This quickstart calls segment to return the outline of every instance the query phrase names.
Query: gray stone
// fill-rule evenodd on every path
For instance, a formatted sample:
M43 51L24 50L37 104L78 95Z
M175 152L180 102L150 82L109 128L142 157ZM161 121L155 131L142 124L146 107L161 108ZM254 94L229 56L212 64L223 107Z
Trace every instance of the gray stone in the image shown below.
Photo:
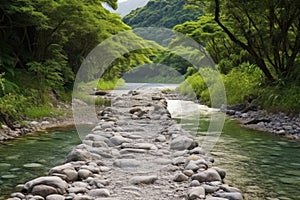
M205 155L205 152L201 147L197 147L189 151L190 154L196 154Z
M86 150L82 149L74 149L68 154L67 159L67 161L65 162L78 161L88 161L92 159L92 156L90 152Z
M78 177L82 180L83 180L89 177L93 176L93 173L90 171L86 169L80 169L78 172Z
M232 187L228 185L223 184L223 185L220 186L220 188L226 192L237 192L241 193L241 192L238 188Z
M170 147L172 150L176 150L178 151L190 149L194 148L196 145L193 139L190 138L186 136L179 136L172 140L172 141L170 145Z
M219 174L216 170L212 169L208 169L208 170L203 171L193 175L192 178L192 180L197 180L201 183L204 182L221 181L221 178Z
M36 195L38 195L44 197L44 198L48 196L49 195L53 194L57 194L58 191L54 187L46 185L36 185L32 188L31 193L31 194Z
M56 194L52 194L54 195L50 195L46 197L46 200L63 200L66 198L64 196Z
M218 190L219 190L220 187L218 186L216 186L204 184L203 183L202 188L203 186L207 194L210 194L216 192Z
M176 182L183 182L188 180L188 176L185 175L181 173L177 173L179 174L176 174L173 180Z
M73 200L94 200L94 198L90 196L86 195L78 195L74 197Z
M193 180L192 182L191 180L190 187L197 187L201 185L199 181L195 180Z
M44 197L43 197L39 195L34 195L36 196L32 196L32 197L28 199L33 200L44 200Z
M136 177L132 177L129 181L130 183L135 185L142 184L152 184L158 179L157 176L134 176Z
M215 169L219 174L222 180L223 179L224 179L226 175L226 171L218 167L212 167L212 169Z
M19 192L17 192L10 195L11 198L15 198L24 199L25 197L25 195Z
M215 197L219 197L224 198L230 200L243 200L242 194L238 192L218 192L214 194Z
M106 144L104 141L93 141L92 144L92 146L98 148L96 147L101 147L108 148L107 142Z
M66 164L52 168L51 170L50 168L49 175L58 174L63 174L66 176L60 176L60 177L69 182L70 181L74 181L78 179L78 175L77 172L72 165L73 164L68 163Z
M121 136L115 136L110 138L111 143L112 143L117 146L122 144L123 143L127 141L127 139Z
M206 200L229 200L225 198L215 197L208 195L206 196Z
M68 185L65 181L58 177L52 176L48 176L44 177L40 177L36 179L32 180L28 182L24 185L24 189L30 193L32 190L34 186L39 185L44 185L51 186L56 189L59 194L65 194L66 191L68 187Z
M74 182L73 181L72 186L77 187L81 187L88 188L89 185L85 182L77 181L78 182Z
M125 148L121 150L120 149L120 154L124 154L137 153L147 153L147 150L141 149L135 149L129 148Z
M156 137L155 142L166 142L166 137L163 135L158 135L160 136Z
M175 165L180 165L185 164L186 160L186 158L182 156L176 158L174 158L172 162L174 166Z
M152 150L156 150L157 148L154 144L148 143L138 143L134 144L130 143L124 143L120 146L123 148L128 148L139 149Z
M140 162L138 160L134 159L116 159L113 164L115 166L121 168L132 168L140 166Z
M81 193L86 193L87 192L87 188L83 187L72 187L68 189L68 192L71 193L76 193L74 194Z
M205 197L205 189L203 187L199 186L200 187L194 187L189 190L188 194L189 200L202 199L206 198Z
M190 177L194 174L193 170L184 170L183 172L186 176Z
M105 189L93 189L89 191L88 194L89 196L96 197L109 197L110 195L110 194L109 190Z
M200 166L195 163L197 162L193 161L190 161L186 167L185 166L185 170L191 170L195 172L199 169L200 169Z

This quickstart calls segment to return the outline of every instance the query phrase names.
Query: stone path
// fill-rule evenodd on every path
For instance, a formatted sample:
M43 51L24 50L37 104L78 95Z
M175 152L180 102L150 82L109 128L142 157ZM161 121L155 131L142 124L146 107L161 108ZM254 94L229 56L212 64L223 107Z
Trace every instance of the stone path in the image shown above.
M67 158L66 164L52 168L48 176L35 179L26 183L22 191L11 195L11 200L29 199L44 200L61 200L65 199L82 200L102 199L111 200L158 200L165 199L180 200L184 199L231 200L239 200L243 199L240 191L223 183L226 172L218 167L213 167L213 158L207 157L201 148L197 146L197 141L170 118L166 101L161 92L150 92L136 91L124 94L114 99L112 107L102 110L99 114L99 123L90 134L87 134L82 144L75 147Z

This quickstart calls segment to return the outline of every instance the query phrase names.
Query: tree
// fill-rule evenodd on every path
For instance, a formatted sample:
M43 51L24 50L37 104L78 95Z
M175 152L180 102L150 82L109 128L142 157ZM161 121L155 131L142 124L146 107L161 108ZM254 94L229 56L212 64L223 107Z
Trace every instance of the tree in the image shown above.
M267 79L271 82L289 78L295 69L295 62L299 56L300 48L300 2L297 0L267 0L263 1L255 0L238 0L240 1L226 0L222 1L218 0L209 0L205 2L206 12L214 15L214 19L217 23L233 42L241 48L247 51L251 57L252 62L256 64L263 72ZM190 0L191 5L203 6L203 2L192 0Z

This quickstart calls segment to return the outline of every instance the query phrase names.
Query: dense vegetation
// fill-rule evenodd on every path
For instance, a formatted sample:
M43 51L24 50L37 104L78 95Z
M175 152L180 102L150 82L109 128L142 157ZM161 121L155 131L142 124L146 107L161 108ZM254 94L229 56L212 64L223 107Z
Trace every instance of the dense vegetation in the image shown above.
M128 15L123 18L124 22L134 28L139 27L159 27L172 28L176 25L184 22L197 19L199 15L199 10L190 10L184 9L185 4L187 0L150 0L146 6L137 9L133 11Z
M273 1L232 1L228 0L224 1L214 0L201 1L189 0L191 7L201 8L205 10L205 15L201 17L196 21L184 23L175 27L175 30L186 34L205 46L206 49L216 62L220 71L224 74L223 77L229 103L240 103L246 101L249 96L256 97L258 103L272 110L277 110L292 111L296 112L300 110L300 62L300 58L299 54L300 50L300 10L299 1L283 1L279 0ZM205 84L198 75L193 75L187 79L196 87L205 88L201 83ZM198 96L206 102L205 89L199 92Z
M226 89L229 104L242 103L250 98L255 98L257 103L269 109L298 112L300 108L300 1L292 0L285 1L279 0L256 1L206 0L202 1L194 0L175 0L167 1L151 0L144 8L140 8L132 12L122 20L119 15L111 13L101 5L105 3L113 9L117 8L117 0L98 0L94 1L82 0L67 1L61 0L6 0L0 4L0 123L5 124L14 130L14 123L28 118L30 119L59 114L54 108L59 102L70 99L74 78L82 62L89 52L101 42L114 35L131 29L125 22L133 27L153 26L171 28L192 38L205 47L205 51L211 55L221 73ZM209 91L217 93L220 86L215 80L214 69L201 69L201 73L208 76L206 82L187 60L198 60L206 67L203 57L192 49L184 47L180 38L169 37L167 32L146 32L148 37L163 46L167 46L181 54L144 48L145 41L139 37L139 33L132 33L129 37L116 39L127 45L134 41L140 45L140 49L120 56L106 69L103 78L97 83L93 82L101 72L86 72L86 81L92 81L89 85L96 84L99 89L110 89L117 83L124 73L133 67L153 62L162 65L154 65L147 69L140 67L147 74L146 79L158 82L167 78L164 82L174 82L174 78L177 72L182 75L193 88L201 102L210 104L208 86L216 89ZM184 93L189 94L187 83L183 83L179 89ZM113 49L127 49L117 42ZM163 65L172 67L176 72L163 69ZM160 74L155 77L156 67L160 69ZM134 70L131 74L139 74L143 71ZM86 89L86 84L80 86Z
M47 116L51 113L58 114L53 108L59 101L70 99L74 77L83 60L90 51L102 41L111 36L126 30L130 30L130 27L123 23L121 19L117 14L113 14L102 7L102 3L106 3L115 10L117 6L117 0L98 0L94 1L82 0L62 1L48 0L9 0L1 2L0 9L0 111L0 123L4 123L14 130L14 122L23 120L25 116L31 118L35 118ZM132 64L137 64L147 62L147 57L138 52L133 52L135 53L122 56L112 65L108 73L103 78L107 80L118 75L124 71L123 66L129 67Z

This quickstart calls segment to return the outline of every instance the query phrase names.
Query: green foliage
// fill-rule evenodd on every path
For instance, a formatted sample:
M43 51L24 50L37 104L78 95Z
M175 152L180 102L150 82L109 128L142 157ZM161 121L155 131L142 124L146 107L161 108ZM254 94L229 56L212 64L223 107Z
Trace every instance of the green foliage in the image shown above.
M223 79L226 90L228 104L234 104L243 103L247 101L250 95L251 96L258 97L260 92L260 89L262 85L263 81L263 75L262 73L257 66L246 63L244 63L238 67L232 69L228 74L223 76Z
M125 85L125 81L122 79L115 78L111 80L100 79L97 84L97 89L100 90L111 90L115 89L115 87L119 86L123 86Z
M11 123L14 121L19 121L23 118L23 114L25 111L27 104L27 100L25 96L14 94L6 94L0 98L0 121L7 123Z
M282 111L294 113L299 113L300 111L300 86L293 83L289 83L288 85L282 86L271 87L269 86L260 89L260 96L259 94L258 102L265 108L272 111Z
M47 105L41 105L43 106L33 107L33 106L26 109L24 113L24 117L25 116L31 120L38 119L42 119L44 117L55 117L63 115L63 112L56 109L51 106Z
M187 78L186 81L181 84L176 90L180 92L181 94L182 95L187 96L190 98L194 98L198 99L201 103L211 106L212 104L211 98L215 99L214 105L215 107L219 107L225 102L221 102L224 100L218 98L218 94L223 91L220 91L223 89L222 84L222 79L221 81L219 72L210 68L202 68L198 71L200 72L195 73Z
M123 18L123 21L133 27L133 28L138 27L162 27L171 28L176 25L184 22L197 19L203 12L200 10L189 10L184 8L186 0L150 0L146 6L137 9L133 11L129 14Z

